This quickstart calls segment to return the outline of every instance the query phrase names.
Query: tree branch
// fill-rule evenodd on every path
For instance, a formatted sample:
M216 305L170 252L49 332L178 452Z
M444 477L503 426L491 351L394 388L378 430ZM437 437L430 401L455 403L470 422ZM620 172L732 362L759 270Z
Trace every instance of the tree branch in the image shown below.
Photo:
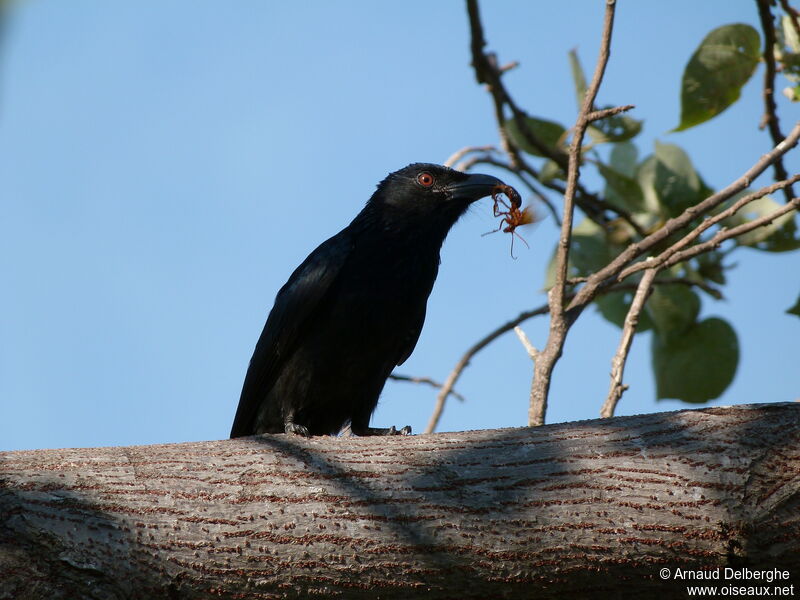
M800 139L800 122L798 122L787 137L772 150L764 155L738 179L698 204L688 208L680 215L669 220L659 229L642 240L630 245L606 266L591 275L569 304L567 311L576 313L572 320L592 301L600 288L614 284L622 270L637 258L665 240L672 235L688 226L692 221L704 215L737 193L747 188L754 179L797 144Z
M800 179L800 173L786 180L762 188L737 200L734 204L727 209L711 217L707 218L694 229L667 249L660 253L657 257L636 263L625 269L618 275L617 280L621 281L634 273L663 263L676 253L692 243L705 231L714 225L732 216L748 204L780 189L785 189Z
M467 155L472 153L481 152L490 152L496 150L494 146L488 145L482 146L468 146L457 151L450 156L442 165L455 169L455 165Z
M604 418L612 417L618 403L628 386L623 384L624 369L641 312L652 288L658 269L653 268L646 271L641 279L625 319L620 342L617 352L612 360L611 383L608 395L599 414Z
M528 424L532 426L544 423L552 371L562 352L569 328L577 316L575 312L569 315L564 311L568 264L569 249L572 233L574 204L580 170L581 150L584 135L590 123L594 105L610 54L610 47L615 9L615 0L607 0L599 55L594 74L585 95L575 126L570 151L561 231L556 253L556 268L555 283L549 294L550 316L550 329L547 342L535 363L530 395Z
M452 390L463 372L475 355L496 339L531 317L547 314L549 307L545 305L538 308L520 313L517 317L507 322L488 334L470 347L459 360L445 381L437 396L433 412L425 429L425 433L431 433L435 431L440 419L448 396L452 394Z
M496 339L515 328L525 321L531 318L548 314L550 307L546 304L535 309L524 311L514 318L493 330L470 347L460 358L448 376L437 395L435 406L424 433L433 433L438 426L448 396L452 394L453 388L463 372L477 354ZM690 287L697 287L717 299L722 299L722 292L702 281L681 277L670 277L655 280L653 285L682 285ZM638 286L632 283L620 283L603 289L598 292L598 296L621 291L635 291ZM568 298L572 297L575 293L571 293Z
M194 599L235 598L242 600L329 598L400 600L423 597L428 600L529 599L685 598L686 582L661 579L660 569L712 570L724 567L800 571L800 404L792 402L663 413L547 426L415 436L351 438L266 435L220 441L146 446L32 451L0 453L0 597L21 600L83 600L102 598Z
M775 54L776 38L773 15L770 8L771 0L757 0L759 16L764 37L763 57L765 65L763 92L765 111L760 124L760 128L767 127L774 145L776 145L785 137L780 130L776 104L774 98L774 91L776 71ZM787 180L788 173L780 157L773 164L775 181ZM795 195L791 185L783 189L785 198L788 203Z
M759 218L730 229L720 229L710 240L673 254L667 259L662 262L659 268L666 269L678 263L718 247L722 242L742 235L770 223L786 213L800 209L800 197L794 199L769 214Z
M509 156L512 167L524 170L532 175L536 172L527 163L522 156L519 149L509 137L505 129L505 118L504 107L508 106L515 124L520 133L527 143L534 147L544 156L554 162L566 172L568 165L568 155L554 149L543 142L528 126L526 113L519 108L503 83L501 77L504 69L498 67L496 57L483 51L486 45L477 0L466 0L470 25L472 64L478 83L485 84L492 98L494 110L503 149ZM606 211L612 212L627 222L641 237L645 234L628 212L615 207L584 188L580 182L576 182L577 194L574 201L591 220L605 227L608 221L605 215ZM600 119L617 113L610 112L606 114L601 114ZM554 182L541 182L548 188ZM628 108L621 107L613 110L620 112Z
M388 378L400 382L404 382L428 385L438 389L443 388L444 384L434 380L432 378L423 376L412 376L401 374L391 373ZM450 390L448 394L455 397L459 401L464 402L465 400L464 396L454 390Z

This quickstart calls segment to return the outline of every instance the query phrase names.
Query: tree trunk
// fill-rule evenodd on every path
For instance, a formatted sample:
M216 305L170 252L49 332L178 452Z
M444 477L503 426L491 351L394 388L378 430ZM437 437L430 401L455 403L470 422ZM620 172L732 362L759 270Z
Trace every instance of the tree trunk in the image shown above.
M742 574L776 567L800 575L800 404L789 403L675 412L525 428L386 438L344 438L267 435L225 441L132 447L29 451L0 453L0 598L30 599L215 598L546 598L687 597L685 580L674 580L675 569L710 569L725 578L727 565ZM762 581L727 581L736 585L767 585ZM659 576L662 568L671 569L668 581Z

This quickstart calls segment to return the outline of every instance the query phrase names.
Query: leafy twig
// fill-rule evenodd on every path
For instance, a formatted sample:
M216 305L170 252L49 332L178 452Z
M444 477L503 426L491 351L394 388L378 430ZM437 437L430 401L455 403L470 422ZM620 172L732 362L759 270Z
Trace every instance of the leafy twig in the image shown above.
M657 256L646 261L633 264L622 271L616 279L621 281L636 272L664 262L674 254L684 249L697 239L704 231L723 220L732 216L746 205L780 189L785 189L800 179L800 173L788 179L760 189L741 198L728 208L713 216L706 219L686 235Z
M466 0L470 25L472 64L478 83L485 84L492 98L502 146L508 155L512 166L528 173L537 178L536 172L524 159L519 149L506 133L504 107L508 107L517 128L525 141L566 171L568 164L568 155L551 147L542 141L528 126L527 114L519 108L502 82L501 76L505 69L498 67L496 57L483 51L486 44L481 23L477 0ZM628 212L615 207L584 188L580 182L576 182L577 194L574 201L589 218L602 226L606 226L607 222L606 211L614 213L627 222L642 237L644 233ZM552 182L542 182L545 186L563 194L564 190L554 186ZM617 113L611 112L600 117L604 118Z
M675 253L669 259L664 260L661 268L665 269L676 264L713 249L717 247L726 240L738 237L770 223L786 213L800 209L800 197L796 197L771 213L729 229L721 229L712 238L705 242Z
M617 280L620 273L637 258L664 241L673 234L687 227L691 222L707 213L749 186L751 182L778 159L796 145L800 139L800 122L798 122L786 138L776 145L774 149L764 155L739 178L724 188L697 204L688 208L680 215L669 220L659 229L640 241L630 245L607 265L590 276L572 300L567 308L567 312L575 312L573 319L590 303L600 289L613 284Z

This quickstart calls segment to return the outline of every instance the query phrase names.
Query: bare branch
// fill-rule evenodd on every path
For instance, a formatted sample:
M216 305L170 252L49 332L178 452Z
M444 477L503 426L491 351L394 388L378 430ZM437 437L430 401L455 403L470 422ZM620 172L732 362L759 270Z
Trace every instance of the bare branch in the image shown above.
M514 331L520 341L525 349L528 355L531 359L535 361L537 359L539 352L533 345L528 337L524 331L520 326L515 326Z
M447 397L452 394L453 387L476 354L504 334L531 318L547 314L550 308L546 304L534 309L522 312L518 316L497 328L482 338L467 350L458 361L438 393L435 407L424 433L433 433L438 425ZM676 278L663 278L655 280L653 285L657 286L666 285L684 285L690 287L698 287L718 299L722 298L721 292L704 282L687 278ZM634 283L620 283L603 289L598 292L598 296L621 291L635 291L639 286ZM570 294L567 298L571 298L574 294Z
M549 307L546 305L520 313L517 317L495 329L468 349L460 359L445 381L437 396L435 407L424 433L431 433L435 431L442 414L446 400L459 378L474 356L493 341L526 320L535 316L547 314Z
M535 426L544 424L548 396L552 371L562 352L567 333L577 314L567 315L564 309L567 279L569 248L572 233L574 205L580 169L582 141L587 128L591 122L590 117L610 54L610 46L615 10L615 0L607 0L599 56L592 80L587 90L576 122L570 151L561 232L557 248L555 285L549 292L549 302L551 314L549 335L546 345L535 364L531 387L528 425Z
M665 260L659 268L666 269L678 263L718 247L724 241L737 237L766 225L783 215L789 212L800 209L800 197L796 197L786 204L777 209L771 213L760 218L753 220L730 229L722 229L715 234L710 240L674 254L669 259Z
M616 107L593 111L587 115L587 121L592 122L604 119L630 110L636 107L633 105L625 105Z
M774 145L778 144L784 137L780 129L777 113L777 108L774 98L774 90L776 70L775 55L776 38L773 15L770 8L771 0L757 0L759 16L764 37L763 57L765 65L763 92L765 111L760 124L760 128L767 127ZM787 180L788 174L782 160L778 158L773 165L776 181ZM790 185L783 190L787 202L793 198L795 194Z
M612 361L611 383L608 395L601 409L600 416L606 418L613 416L616 407L624 392L629 387L623 384L624 369L641 312L659 269L653 268L645 271L626 316L618 349Z
M445 385L428 377L411 376L402 374L391 373L388 378L396 381L421 384L425 384L440 389ZM454 390L450 390L448 395L451 395L461 402L465 402L465 397Z
M713 216L706 219L686 235L656 257L643 262L636 263L623 270L617 278L620 282L634 273L663 263L676 253L685 248L699 237L705 231L714 225L733 215L746 205L780 189L785 189L800 179L800 173L786 180L760 189L739 199L727 209Z
M489 152L497 150L494 146L488 145L482 146L468 146L459 150L451 155L443 164L448 167L452 167L468 154L479 152Z

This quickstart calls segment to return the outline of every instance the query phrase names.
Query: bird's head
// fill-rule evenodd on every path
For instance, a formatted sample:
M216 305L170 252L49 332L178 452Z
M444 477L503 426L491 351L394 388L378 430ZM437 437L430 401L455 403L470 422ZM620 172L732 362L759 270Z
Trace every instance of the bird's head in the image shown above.
M414 163L389 175L379 185L370 202L373 206L381 208L395 217L401 216L412 219L420 224L427 222L439 224L447 229L461 216L472 203L486 196L490 196L498 185L505 185L499 178L482 174L468 174L440 165L425 163Z

